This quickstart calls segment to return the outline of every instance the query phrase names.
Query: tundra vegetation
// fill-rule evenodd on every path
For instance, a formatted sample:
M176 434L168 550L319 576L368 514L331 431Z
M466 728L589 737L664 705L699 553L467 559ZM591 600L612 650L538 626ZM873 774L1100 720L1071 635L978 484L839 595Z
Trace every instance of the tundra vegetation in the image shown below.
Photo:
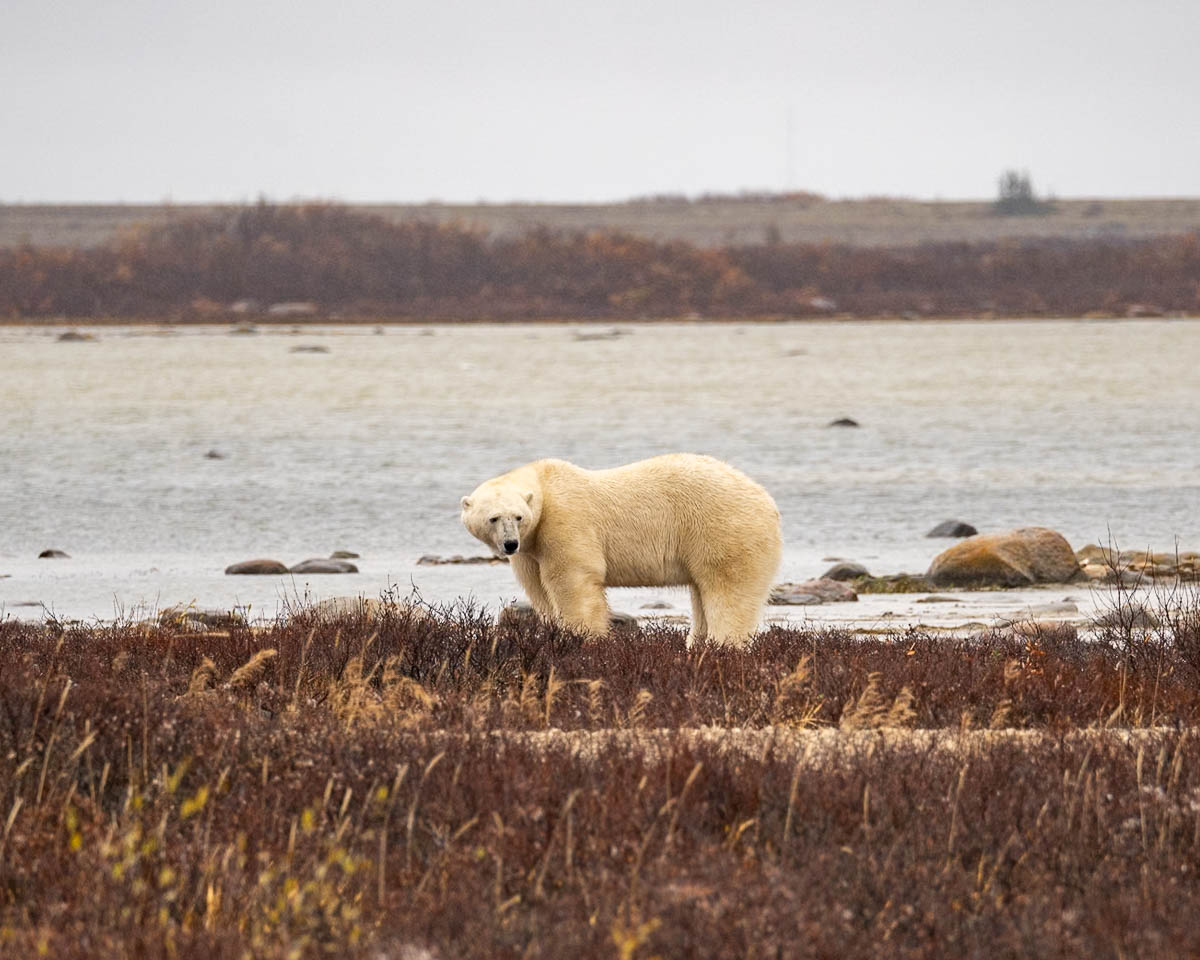
M396 602L333 618L302 611L274 624L196 633L153 622L88 626L0 622L0 953L7 956L278 957L685 957L1186 956L1200 952L1200 737L1200 604L1181 586L1151 615L1118 590L1112 614L1085 636L1072 626L1033 624L953 639L916 630L878 637L771 628L747 650L687 649L681 629L650 624L588 643L552 625L514 617L499 622L468 606L433 611Z
M457 222L394 221L338 205L259 205L187 214L125 233L94 248L23 246L0 248L0 317L35 318L214 320L278 308L280 317L397 318L451 320L568 318L898 316L1139 316L1200 311L1200 237L1195 233L1133 238L1107 235L922 243L896 247L783 242L776 232L766 242L707 247L613 231L556 231L544 227L497 236ZM1015 203L1033 202L1015 183Z

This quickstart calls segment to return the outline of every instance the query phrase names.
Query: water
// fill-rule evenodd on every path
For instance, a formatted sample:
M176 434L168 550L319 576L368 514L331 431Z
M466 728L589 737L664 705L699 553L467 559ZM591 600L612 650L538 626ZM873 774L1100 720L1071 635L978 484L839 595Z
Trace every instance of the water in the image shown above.
M1112 536L1121 547L1200 548L1199 322L1127 322L676 324L637 326L615 339L579 341L574 327L554 325L277 329L240 337L218 327L99 328L96 342L57 343L60 328L0 327L0 576L0 612L20 616L103 617L182 602L216 607L240 604L270 616L295 598L377 593L390 584L440 602L468 594L489 605L519 592L505 567L416 567L422 553L483 553L458 522L458 499L482 480L543 455L601 468L672 450L706 452L730 461L768 487L781 507L786 545L782 579L817 575L830 555L861 561L877 573L924 569L946 542L923 537L938 521L956 517L986 531L1033 524L1058 528L1076 547ZM225 577L226 564L263 555L291 564L339 549L361 553L358 576ZM651 590L628 596L663 596L687 609L685 594ZM70 560L35 560L50 546L70 553ZM859 420L858 430L825 426L842 415ZM291 353L297 345L327 346L329 353Z

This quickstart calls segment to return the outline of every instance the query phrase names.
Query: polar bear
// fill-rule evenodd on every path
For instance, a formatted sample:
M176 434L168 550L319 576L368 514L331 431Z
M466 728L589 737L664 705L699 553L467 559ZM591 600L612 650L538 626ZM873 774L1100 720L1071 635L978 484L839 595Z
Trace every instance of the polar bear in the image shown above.
M612 469L588 470L556 458L536 461L484 482L461 501L461 519L467 530L501 556L509 556L512 568L538 614L590 635L604 635L610 627L605 587L688 585L694 613L688 643L704 637L723 644L744 645L755 631L781 557L782 543L779 512L771 496L759 485L728 464L707 456L675 452Z

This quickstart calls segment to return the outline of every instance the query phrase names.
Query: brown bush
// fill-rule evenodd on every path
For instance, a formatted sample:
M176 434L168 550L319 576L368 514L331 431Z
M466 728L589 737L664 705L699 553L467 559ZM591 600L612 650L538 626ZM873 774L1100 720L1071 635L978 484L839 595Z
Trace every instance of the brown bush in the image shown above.
M1062 628L1025 641L1002 636L952 642L915 633L873 640L774 628L747 651L687 650L678 631L632 629L592 644L545 624L498 626L466 607L429 617L388 605L381 620L295 616L287 623L201 635L134 623L75 629L0 623L0 941L6 955L193 957L256 956L904 956L1187 955L1200 949L1195 917L1200 826L1200 744L1194 736L1200 693L1179 651L1150 662ZM1121 734L1120 726L1153 718L1158 730Z
M1200 240L1194 235L1137 240L1030 240L975 244L955 243L896 248L774 244L707 250L678 241L662 242L613 232L555 233L545 229L492 239L465 225L395 222L335 205L278 206L262 204L210 214L184 216L92 249L21 248L0 250L0 315L20 316L212 318L214 308L240 301L306 301L345 314L471 319L556 316L632 318L689 314L809 316L836 310L854 315L1077 315L1092 311L1194 311L1200 307Z

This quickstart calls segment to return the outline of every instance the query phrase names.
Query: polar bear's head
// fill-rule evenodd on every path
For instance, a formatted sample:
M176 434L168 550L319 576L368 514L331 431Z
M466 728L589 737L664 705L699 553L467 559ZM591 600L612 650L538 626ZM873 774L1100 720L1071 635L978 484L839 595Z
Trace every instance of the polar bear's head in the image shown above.
M522 489L512 484L500 483L486 483L461 500L461 520L469 532L492 549L497 556L509 556L517 552L536 527L540 505L534 491Z

